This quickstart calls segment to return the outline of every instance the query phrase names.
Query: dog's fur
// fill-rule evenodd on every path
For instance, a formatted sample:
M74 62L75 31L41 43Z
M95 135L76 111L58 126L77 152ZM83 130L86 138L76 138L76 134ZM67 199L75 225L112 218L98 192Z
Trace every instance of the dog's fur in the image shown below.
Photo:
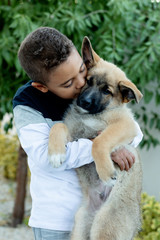
M73 240L131 240L140 228L141 218L140 204L142 180L142 172L139 157L136 150L130 145L137 133L137 128L131 111L125 104L134 98L138 103L142 95L136 87L117 66L102 59L94 52L90 43L89 39L85 36L82 47L82 54L84 62L88 68L87 82L77 100L75 100L65 115L64 123L55 124L51 129L49 143L49 157L54 167L60 166L65 159L65 145L68 141L72 141L81 138L95 138L93 142L92 151L94 162L88 165L83 166L77 169L77 173L82 187L83 197L82 205L75 217L75 224L71 238ZM122 171L114 164L110 157L111 152L123 145L135 155L135 163L128 172Z

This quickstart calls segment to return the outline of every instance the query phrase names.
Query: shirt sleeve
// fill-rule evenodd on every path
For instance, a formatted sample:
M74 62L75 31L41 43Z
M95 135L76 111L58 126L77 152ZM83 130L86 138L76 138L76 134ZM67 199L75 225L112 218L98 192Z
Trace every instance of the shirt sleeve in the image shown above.
M29 107L23 106L17 106L14 110L14 119L18 134L19 139L22 146L27 155L32 161L35 165L43 169L52 170L53 168L48 159L48 146L49 134L51 126L53 126L54 122L48 124L47 119L44 119L42 115L37 111ZM64 163L63 163L61 167L57 168L57 171L67 169L76 168L81 166L92 162L93 160L91 153L92 141L85 139L80 139L77 141L67 143L66 154L66 159Z
M131 143L130 145L134 147L135 149L137 147L142 140L143 138L143 134L138 123L135 121L135 122L137 129L137 135Z

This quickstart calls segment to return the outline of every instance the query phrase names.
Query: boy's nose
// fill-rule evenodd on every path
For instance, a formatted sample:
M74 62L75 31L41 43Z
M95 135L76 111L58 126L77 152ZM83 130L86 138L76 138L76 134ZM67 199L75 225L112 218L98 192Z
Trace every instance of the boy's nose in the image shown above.
M76 87L77 89L82 88L85 84L86 81L85 78L81 77L80 76L77 80Z

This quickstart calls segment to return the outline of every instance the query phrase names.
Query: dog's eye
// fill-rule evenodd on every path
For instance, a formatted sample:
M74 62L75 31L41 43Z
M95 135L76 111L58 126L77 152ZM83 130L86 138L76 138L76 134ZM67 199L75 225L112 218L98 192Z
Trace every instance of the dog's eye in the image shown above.
M87 84L90 86L94 85L93 84L93 77L91 77L87 80Z
M108 90L108 86L104 86L102 89L103 94L108 95L109 94L113 94Z

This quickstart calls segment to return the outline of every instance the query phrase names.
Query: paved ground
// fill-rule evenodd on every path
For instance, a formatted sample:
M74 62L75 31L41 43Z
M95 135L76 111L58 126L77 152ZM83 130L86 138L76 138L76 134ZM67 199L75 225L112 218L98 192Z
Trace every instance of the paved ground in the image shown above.
M9 239L14 240L34 240L33 234L31 229L25 226L20 226L20 227L13 229L15 228L4 227L0 227L0 240L11 240Z
M16 228L12 228L7 226L7 222L11 219L14 203L15 190L16 186L15 182L8 180L4 179L0 170L0 240L10 240L8 239L15 240L32 240L34 239L32 231L32 229L27 226L28 225L22 224L20 225ZM31 201L30 197L28 192L25 204L25 216L29 215L31 207Z

